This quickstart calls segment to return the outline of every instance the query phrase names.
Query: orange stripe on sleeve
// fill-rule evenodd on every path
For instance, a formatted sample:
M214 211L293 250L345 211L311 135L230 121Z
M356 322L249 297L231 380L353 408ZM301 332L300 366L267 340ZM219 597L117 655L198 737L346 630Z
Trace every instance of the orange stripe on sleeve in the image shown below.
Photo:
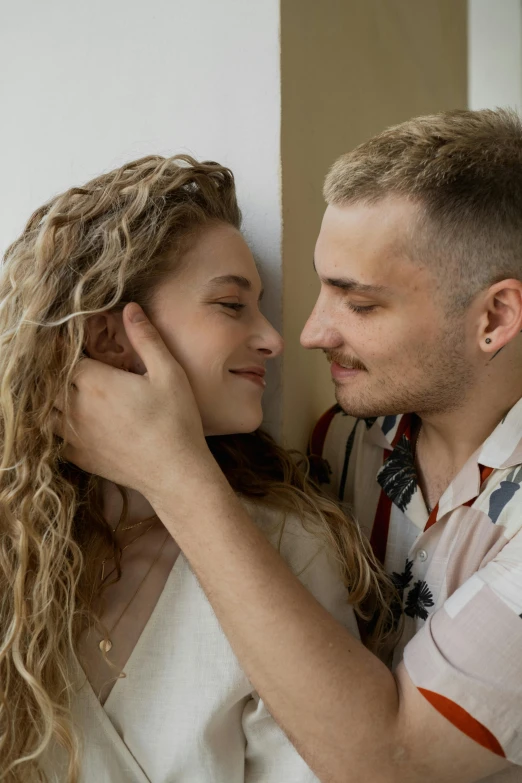
M474 718L465 710L457 704L444 696L426 689L418 688L419 691L435 709L461 731L477 743L501 757L505 758L505 754L500 744L494 735L483 725Z

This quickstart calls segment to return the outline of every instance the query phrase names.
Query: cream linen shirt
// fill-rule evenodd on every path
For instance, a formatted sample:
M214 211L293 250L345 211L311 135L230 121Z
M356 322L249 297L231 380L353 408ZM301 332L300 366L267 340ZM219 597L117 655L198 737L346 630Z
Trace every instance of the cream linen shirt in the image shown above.
M241 668L200 586L184 556L179 555L156 606L125 668L126 678L117 680L103 708L78 665L73 710L74 719L83 742L82 783L311 783L317 779L273 720ZM306 530L299 519L289 514L282 529L283 514L248 503L247 509L302 582L327 610L354 634L358 635L357 626L335 563L316 537ZM62 753L55 747L43 764L51 782L65 781Z

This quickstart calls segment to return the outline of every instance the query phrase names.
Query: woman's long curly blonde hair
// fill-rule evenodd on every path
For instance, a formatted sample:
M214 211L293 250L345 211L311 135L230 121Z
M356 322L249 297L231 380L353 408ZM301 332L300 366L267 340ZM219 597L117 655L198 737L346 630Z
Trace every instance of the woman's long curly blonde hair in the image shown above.
M200 163L187 156L164 157L150 156L131 163L53 198L33 214L20 237L6 251L0 277L0 781L27 783L46 779L38 761L55 741L68 753L68 783L79 780L80 760L79 742L70 718L70 662L81 629L91 617L100 555L118 551L103 515L99 478L86 474L61 459L61 443L52 432L53 401L70 382L85 343L85 321L90 315L119 307L127 301L138 301L146 310L159 283L166 278L198 232L210 224L224 222L239 228L241 219L232 172L214 162ZM355 523L343 515L308 478L306 472L265 433L257 433L208 439L209 445L234 489L244 495L300 514L325 535L338 557L352 604L362 614L375 611L385 618L391 590Z

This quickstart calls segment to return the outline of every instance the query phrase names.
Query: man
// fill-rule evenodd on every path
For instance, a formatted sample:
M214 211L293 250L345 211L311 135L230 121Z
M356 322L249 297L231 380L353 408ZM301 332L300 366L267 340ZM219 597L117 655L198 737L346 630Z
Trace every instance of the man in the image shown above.
M416 119L382 133L337 162L326 180L325 194L328 205L314 256L322 292L301 337L305 347L323 349L331 361L338 402L348 416L337 414L326 435L325 453L332 461L334 487L349 501L404 597L405 631L392 672L336 622L305 591L247 516L208 452L187 380L138 306L125 308L126 329L148 372L145 377L131 376L87 360L79 373L71 416L77 435L58 420L57 428L69 443L68 456L80 466L144 493L190 560L246 672L276 718L321 780L343 783L470 783L474 781L522 781L522 619L522 378L522 124L516 115L503 111L461 112ZM170 484L173 469L186 480Z

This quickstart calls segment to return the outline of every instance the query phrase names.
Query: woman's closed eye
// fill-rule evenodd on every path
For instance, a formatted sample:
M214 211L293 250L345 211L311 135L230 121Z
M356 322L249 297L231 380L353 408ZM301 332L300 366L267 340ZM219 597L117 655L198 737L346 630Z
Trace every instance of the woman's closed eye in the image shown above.
M234 312L239 312L246 307L246 305L242 303L234 302L218 302L217 304L229 310L236 311Z

